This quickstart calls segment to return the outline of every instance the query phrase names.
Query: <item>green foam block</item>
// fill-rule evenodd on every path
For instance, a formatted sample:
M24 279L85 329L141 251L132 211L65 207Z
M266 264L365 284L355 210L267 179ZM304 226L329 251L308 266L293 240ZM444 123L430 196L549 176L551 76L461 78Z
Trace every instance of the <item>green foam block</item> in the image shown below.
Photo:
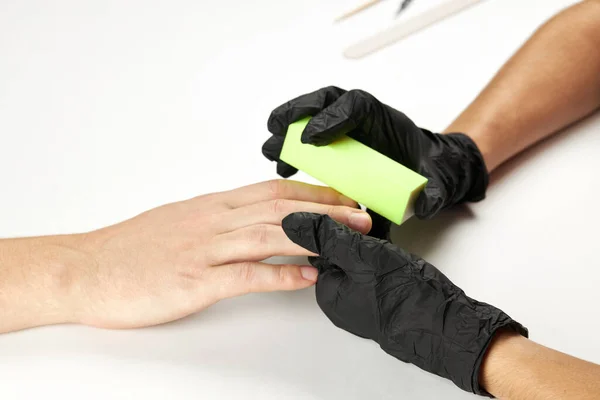
M350 137L344 137L326 146L317 146L301 143L301 135L310 118L304 118L289 126L280 157L281 160L304 172L323 183L397 224L401 224L413 215L413 202L427 183L426 178Z

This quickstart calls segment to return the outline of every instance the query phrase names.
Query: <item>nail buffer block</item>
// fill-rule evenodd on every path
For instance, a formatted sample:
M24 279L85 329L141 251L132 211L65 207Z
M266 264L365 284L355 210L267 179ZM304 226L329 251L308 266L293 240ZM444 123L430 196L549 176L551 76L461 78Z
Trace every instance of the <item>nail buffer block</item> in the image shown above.
M311 176L397 224L403 223L413 215L413 203L427 182L426 178L350 137L344 137L326 146L317 146L301 143L301 135L310 118L305 118L289 125L280 157L281 160Z

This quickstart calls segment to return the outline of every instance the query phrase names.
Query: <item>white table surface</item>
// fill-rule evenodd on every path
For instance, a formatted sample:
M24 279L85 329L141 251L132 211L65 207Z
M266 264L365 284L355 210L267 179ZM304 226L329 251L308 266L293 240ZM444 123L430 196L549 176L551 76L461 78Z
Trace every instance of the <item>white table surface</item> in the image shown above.
M4 0L0 6L0 237L78 232L114 223L163 203L276 177L274 166L263 158L259 148L268 135L265 122L272 108L294 96L327 85L365 89L408 114L421 126L440 131L467 105L501 65L544 20L574 0L491 0L361 61L349 61L341 56L344 47L390 23L397 2L390 2L337 26L330 21L359 1L191 0L153 1ZM222 302L197 315L178 322L141 330L114 331L75 326L44 327L0 336L0 398L139 399L251 399L466 399L471 397L448 382L388 356L375 345L335 328L316 306L313 288L299 292L255 295ZM598 304L600 275L597 251L600 185L600 117L594 117L518 157L495 176L486 201L448 212L430 223L412 220L394 231L395 242L431 261L474 298L497 305L530 328L532 338L546 345L600 363ZM427 0L416 0L408 14L417 12ZM296 179L312 181L300 173Z

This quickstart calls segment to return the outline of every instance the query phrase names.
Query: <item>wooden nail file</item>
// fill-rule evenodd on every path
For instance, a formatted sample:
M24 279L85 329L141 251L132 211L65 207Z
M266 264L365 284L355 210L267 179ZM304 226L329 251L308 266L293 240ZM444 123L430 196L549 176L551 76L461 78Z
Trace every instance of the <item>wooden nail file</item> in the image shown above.
M356 59L362 58L413 34L481 2L486 0L450 0L419 15L402 22L395 26L380 32L351 46L345 50L344 54L345 58Z

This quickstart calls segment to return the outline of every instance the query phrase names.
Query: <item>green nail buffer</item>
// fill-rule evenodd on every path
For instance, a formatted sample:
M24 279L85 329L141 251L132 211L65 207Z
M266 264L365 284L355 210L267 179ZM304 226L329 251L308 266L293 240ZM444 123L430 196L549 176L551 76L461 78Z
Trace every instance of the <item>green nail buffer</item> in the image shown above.
M427 182L426 178L352 138L346 136L326 146L317 146L301 143L301 135L310 118L308 117L293 123L289 126L280 156L281 160L336 190L397 224L401 224L413 215L413 203Z

